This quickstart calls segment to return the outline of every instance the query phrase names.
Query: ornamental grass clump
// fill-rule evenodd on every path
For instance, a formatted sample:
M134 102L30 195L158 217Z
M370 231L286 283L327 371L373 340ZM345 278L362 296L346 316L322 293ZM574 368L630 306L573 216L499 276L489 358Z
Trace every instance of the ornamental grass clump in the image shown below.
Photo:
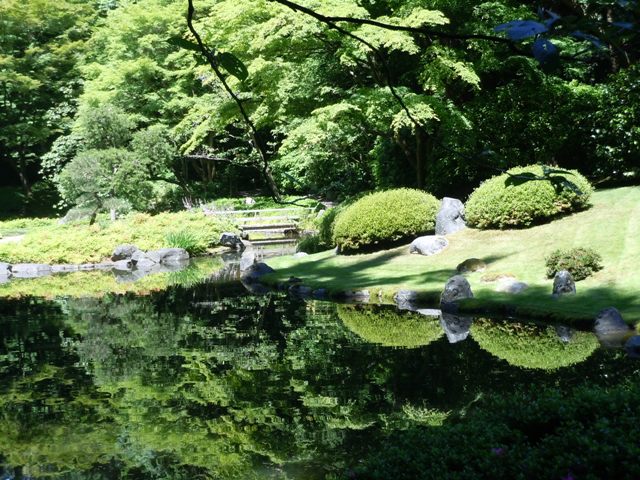
M389 244L434 231L436 214L439 207L439 202L433 195L419 190L402 188L369 194L355 202L338 215L333 230L333 238L336 245L344 252L356 251L365 248L369 249L382 248Z
M465 206L467 225L481 229L496 228L502 229L526 227L549 220L561 214L577 211L588 207L593 188L587 179L575 170L555 170L547 166L533 165L532 166L511 168L507 173L491 178L480 185L470 196Z
M569 271L576 282L584 279L596 272L602 269L602 257L592 249L579 247L564 251L560 250L556 250L546 258L547 277L552 278L560 271L565 270Z

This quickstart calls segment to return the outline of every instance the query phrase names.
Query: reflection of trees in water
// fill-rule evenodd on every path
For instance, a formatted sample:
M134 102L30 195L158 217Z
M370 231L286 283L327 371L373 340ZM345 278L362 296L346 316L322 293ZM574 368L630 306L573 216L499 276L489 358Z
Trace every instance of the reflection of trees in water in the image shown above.
M603 372L616 370L606 355L591 355L588 367L547 373L510 368L469 340L451 346L443 336L425 347L412 349L387 348L364 341L339 322L335 304L295 301L276 295L261 297L227 296L232 286L217 288L201 285L193 289L174 289L149 297L105 297L99 300L75 299L62 302L64 317L56 305L5 304L1 307L30 317L30 329L3 319L5 336L32 361L26 376L3 361L2 431L12 431L0 445L10 464L61 472L77 469L96 475L108 468L126 472L129 477L192 478L204 473L225 478L270 475L276 471L263 465L266 460L294 469L293 464L306 465L298 475L307 479L321 472L320 466L337 469L373 443L380 434L419 423L436 424L444 419L444 411L460 409L480 393L508 391L523 384L554 385L560 379L599 379Z

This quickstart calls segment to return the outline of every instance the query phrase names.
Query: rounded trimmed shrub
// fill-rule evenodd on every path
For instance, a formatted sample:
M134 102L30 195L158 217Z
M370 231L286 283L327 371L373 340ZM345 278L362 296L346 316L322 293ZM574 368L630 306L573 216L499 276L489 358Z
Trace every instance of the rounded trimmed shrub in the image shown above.
M339 246L342 251L353 251L366 247L382 245L434 231L435 225L435 219L439 206L439 201L432 195L421 190L403 188L369 194L348 207L338 215L333 228L333 237L335 244Z
M554 327L523 323L478 319L472 324L471 335L481 348L495 356L506 361L511 365L529 369L553 370L579 363L584 361L597 349L599 344L595 334L588 332L574 331L568 343L560 339Z
M393 347L399 347L414 348L426 345L440 338L444 332L438 320L414 313L400 313L392 309L384 308L378 308L360 305L338 305L337 310L339 318L353 332L367 342Z
M546 258L547 278L553 278L558 271L566 270L570 272L575 281L579 281L584 279L596 272L602 269L602 257L592 249L579 247L564 251L558 249Z
M465 206L465 212L468 225L478 228L509 228L526 227L552 218L562 213L573 212L587 207L593 188L588 180L576 170L567 170L568 173L553 173L545 177L543 167L539 165L511 168L507 173L494 177L482 183L470 196ZM563 176L567 181L562 181Z

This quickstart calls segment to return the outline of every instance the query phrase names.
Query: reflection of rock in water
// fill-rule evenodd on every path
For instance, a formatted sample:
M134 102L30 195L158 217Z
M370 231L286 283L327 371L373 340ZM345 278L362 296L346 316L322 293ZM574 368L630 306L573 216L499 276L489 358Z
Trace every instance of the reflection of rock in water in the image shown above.
M144 268L133 268L130 270L120 270L116 269L112 270L114 277L118 283L122 283L135 282L151 274L166 273L180 271L188 267L190 263L186 262L171 264L154 264Z
M615 308L611 307L601 310L598 314L594 323L594 331L602 346L610 348L618 348L623 346L633 331L626 323L619 311Z
M465 340L469 334L471 325L473 321L472 317L459 316L443 312L440 318L440 323L450 343L456 343Z
M555 328L557 334L559 339L563 342L565 343L569 343L570 342L573 335L573 330L566 326L560 325L556 325Z

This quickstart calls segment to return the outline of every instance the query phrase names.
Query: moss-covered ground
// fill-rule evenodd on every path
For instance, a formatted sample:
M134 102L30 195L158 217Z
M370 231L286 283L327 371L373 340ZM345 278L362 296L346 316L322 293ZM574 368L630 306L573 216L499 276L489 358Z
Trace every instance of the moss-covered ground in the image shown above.
M510 313L554 319L579 320L592 319L600 309L611 306L618 308L628 323L635 324L640 321L640 186L597 191L592 198L592 206L587 210L567 216L546 224L520 230L486 230L466 229L449 236L450 245L440 254L427 257L409 253L407 246L368 254L350 255L337 255L331 250L299 259L289 256L268 260L276 272L264 278L265 282L275 284L294 276L302 279L305 285L326 288L333 293L356 289L368 289L373 296L380 294L383 299L390 301L394 293L401 289L412 289L421 292L427 300L436 301L447 279L453 275L458 264L469 258L481 258L489 265L486 271L467 274L476 298L461 305L464 310L504 310ZM592 276L577 283L577 295L558 299L551 297L552 280L546 278L545 257L558 248L565 249L578 246L594 248L602 257L604 268ZM509 273L530 286L526 291L516 295L495 292L496 282L483 282L482 277Z

